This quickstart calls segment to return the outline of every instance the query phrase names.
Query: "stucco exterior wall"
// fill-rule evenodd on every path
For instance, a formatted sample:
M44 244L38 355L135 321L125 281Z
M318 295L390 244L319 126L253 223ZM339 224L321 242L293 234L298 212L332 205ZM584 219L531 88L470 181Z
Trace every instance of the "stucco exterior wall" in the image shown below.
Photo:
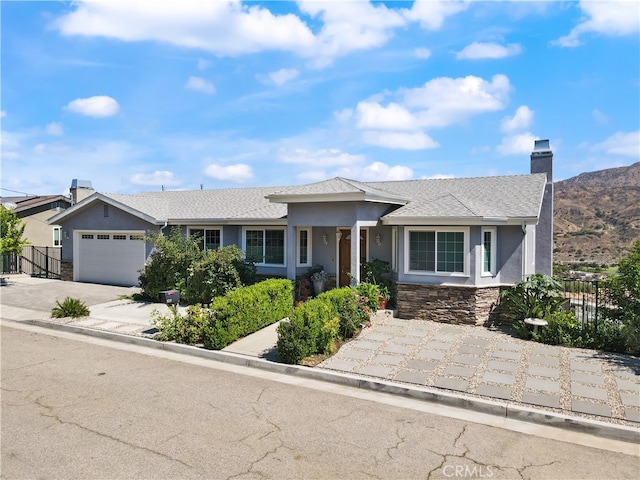
M48 246L53 247L53 233L54 225L47 224L47 220L62 211L59 207L52 209L51 204L47 204L21 212L17 215L25 224L25 230L24 235L29 241L31 245L38 246Z

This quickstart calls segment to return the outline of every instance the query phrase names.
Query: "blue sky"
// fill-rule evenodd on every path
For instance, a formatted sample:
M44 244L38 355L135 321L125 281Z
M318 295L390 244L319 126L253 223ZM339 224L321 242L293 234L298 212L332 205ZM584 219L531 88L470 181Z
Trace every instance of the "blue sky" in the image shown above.
M340 2L102 1L83 2L1 2L1 62L2 194L67 194L72 178L91 180L96 191L131 194L145 190L216 188L301 184L338 176L364 181L519 174L528 173L529 157L535 138L549 138L554 153L556 181L582 172L632 164L640 159L640 2L624 2Z

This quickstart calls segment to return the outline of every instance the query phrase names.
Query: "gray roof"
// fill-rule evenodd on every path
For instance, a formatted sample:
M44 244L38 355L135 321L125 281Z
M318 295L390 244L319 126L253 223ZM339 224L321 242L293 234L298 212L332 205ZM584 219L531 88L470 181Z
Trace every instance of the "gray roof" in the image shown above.
M287 215L287 202L367 201L390 204L398 207L384 216L383 221L388 224L449 222L508 221L535 220L539 215L546 179L546 173L528 175L376 182L359 182L338 177L310 184L288 187L264 187L203 190L142 192L134 195L97 193L52 218L56 220L75 213L86 204L99 199L111 203L153 223L197 223L271 221L284 220Z

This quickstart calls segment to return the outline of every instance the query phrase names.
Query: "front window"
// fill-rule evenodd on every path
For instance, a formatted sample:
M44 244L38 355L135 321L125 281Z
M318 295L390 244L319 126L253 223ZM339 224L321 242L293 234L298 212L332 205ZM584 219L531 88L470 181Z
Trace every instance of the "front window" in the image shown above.
M482 274L486 276L495 276L496 264L496 243L495 239L496 233L496 228L482 228L482 259L483 263Z
M298 238L297 261L297 266L311 266L311 240L310 229L306 228L302 228L298 230Z
M462 274L467 273L467 243L468 231L464 229L417 229L408 231L408 263L407 268L408 272L423 273Z
M247 229L245 232L245 252L247 259L263 265L285 265L285 230L281 228L276 229Z
M221 247L221 229L216 228L214 229L189 229L190 236L195 237L198 244L200 250L212 250L217 249Z

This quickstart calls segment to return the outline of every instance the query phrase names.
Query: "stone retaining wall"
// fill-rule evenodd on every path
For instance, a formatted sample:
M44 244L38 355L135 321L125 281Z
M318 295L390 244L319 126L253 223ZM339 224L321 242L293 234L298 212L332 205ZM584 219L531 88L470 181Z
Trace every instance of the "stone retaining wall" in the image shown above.
M402 318L431 320L444 323L481 325L485 323L498 300L500 287L489 287L481 288L475 287L431 285L403 283L397 283L397 300L398 316Z
M73 262L71 261L62 261L60 265L60 271L61 279L65 281L73 281Z

